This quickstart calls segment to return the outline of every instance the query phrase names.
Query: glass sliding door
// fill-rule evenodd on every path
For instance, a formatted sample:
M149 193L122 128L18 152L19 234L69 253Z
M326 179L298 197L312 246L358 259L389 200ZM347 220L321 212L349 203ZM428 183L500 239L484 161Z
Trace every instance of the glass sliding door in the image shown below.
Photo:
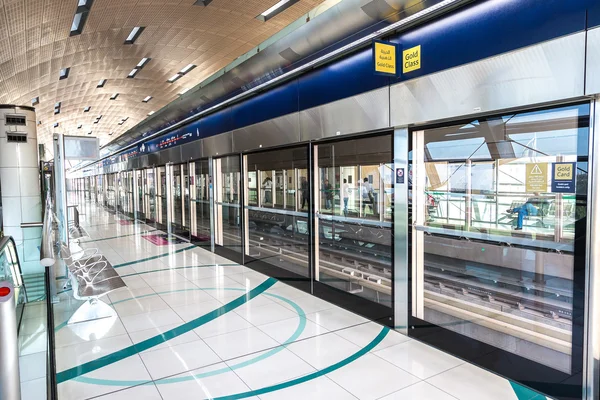
M314 277L316 281L366 300L365 308L373 310L373 318L381 318L383 323L390 323L389 318L392 313L393 224L392 195L394 186L392 134L368 137L314 145L314 167L313 171L315 215L315 258Z
M166 166L161 166L156 168L157 186L157 193L156 197L157 203L157 218L156 220L157 228L165 231L167 230L168 216L167 193L167 175Z
M151 225L155 226L157 219L157 195L155 169L153 168L148 168L143 171L144 178L143 187L143 198L146 222Z
M240 200L240 179L241 175L240 156L234 155L213 160L213 175L215 178L214 219L215 223L215 244L227 250L237 261L241 261L242 251L242 243L241 218L240 211L241 207Z
M198 160L190 164L190 176L191 218L191 240L196 244L210 247L211 243L211 226L210 203L211 199L210 194L211 187L210 183L209 164L209 160Z
M188 164L177 164L169 166L171 169L171 199L170 203L171 209L171 232L176 235L189 240L190 230L189 193L189 187Z
M105 205L109 211L113 212L113 213L117 211L117 173L110 173L106 175L107 181L105 196Z
M259 262L277 267L291 272L302 277L310 278L310 245L308 208L300 209L301 199L305 194L297 189L302 187L308 196L309 183L306 172L308 167L308 150L307 146L249 154L244 156L244 167L248 175L248 183L245 189L244 217L246 222L245 243L245 253L251 261L245 264L251 265ZM260 182L260 192L257 188L256 182Z
M432 128L417 129L412 132L412 208L411 325L418 329L409 329L409 333L470 359L488 368L549 394L549 385L562 392L570 385L559 387L581 371L582 320L584 300L581 287L584 277L588 166L589 104L583 104L479 119ZM460 344L465 336L471 343L468 354Z
M144 170L136 170L133 172L134 176L134 190L135 218L140 221L145 222L146 218L146 212L144 198Z

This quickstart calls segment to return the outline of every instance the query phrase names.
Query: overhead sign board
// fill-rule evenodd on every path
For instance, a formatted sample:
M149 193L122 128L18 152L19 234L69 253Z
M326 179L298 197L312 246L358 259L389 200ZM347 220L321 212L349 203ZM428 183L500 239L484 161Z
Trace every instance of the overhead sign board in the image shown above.
M417 70L421 68L421 45L416 46L403 51L402 54L402 72L406 73Z
M383 42L379 41L373 41L374 67L375 73L387 75L396 76L397 72L396 60L397 50L397 46L392 43Z
M94 137L68 136L64 135L64 158L70 160L97 160L99 157L99 143L98 138Z
M557 163L552 163L552 180L551 191L555 193L575 193L576 164L577 163L571 162L561 162Z
M526 192L546 192L547 188L548 178L548 163L526 163Z

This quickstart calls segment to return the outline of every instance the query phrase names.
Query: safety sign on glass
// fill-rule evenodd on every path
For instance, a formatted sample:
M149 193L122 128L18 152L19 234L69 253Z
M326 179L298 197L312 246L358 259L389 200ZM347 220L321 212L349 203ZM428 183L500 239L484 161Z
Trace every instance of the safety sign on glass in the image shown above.
M551 191L557 193L575 193L576 164L573 162L561 163L552 163L552 180Z
M378 41L374 41L373 49L375 73L380 74L387 75L391 75L395 76L397 72L396 61L397 47L395 44Z
M547 189L548 176L547 175L548 165L545 163L526 163L526 192L545 192Z
M396 168L396 184L404 184L405 182L405 172L404 168Z

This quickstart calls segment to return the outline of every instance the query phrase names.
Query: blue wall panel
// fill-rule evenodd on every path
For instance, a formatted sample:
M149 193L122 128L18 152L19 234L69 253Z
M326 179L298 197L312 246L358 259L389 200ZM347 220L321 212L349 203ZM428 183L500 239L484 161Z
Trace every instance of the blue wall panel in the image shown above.
M389 77L373 74L373 59L371 47L319 68L299 77L299 110L303 110L385 86L391 82Z
M231 108L225 108L200 120L200 129L201 137L207 137L226 132L232 130Z
M273 89L248 99L231 107L232 128L234 129L250 125L298 111L298 83L295 79Z
M479 60L580 31L586 30L586 8L592 0L493 0L495 1L478 2L457 12L405 33L391 41L400 44L401 49L407 49L421 44L421 69L402 76L399 80L410 79Z

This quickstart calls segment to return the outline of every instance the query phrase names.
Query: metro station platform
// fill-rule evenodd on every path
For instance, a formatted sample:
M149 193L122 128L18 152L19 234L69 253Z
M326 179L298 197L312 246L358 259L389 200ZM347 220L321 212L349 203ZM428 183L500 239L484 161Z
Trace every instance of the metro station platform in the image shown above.
M117 316L68 325L69 316L83 303L74 299L70 289L60 291L60 301L53 305L58 393L60 400L101 399L260 399L465 399L545 399L542 395L315 297L187 242L159 241L155 237L164 233L150 226L111 213L81 197L77 199L81 215L81 224L90 235L80 243L83 248L96 248L108 259L127 285L100 298L117 312ZM24 400L40 399L23 390ZM63 287L64 277L57 277L57 286Z

